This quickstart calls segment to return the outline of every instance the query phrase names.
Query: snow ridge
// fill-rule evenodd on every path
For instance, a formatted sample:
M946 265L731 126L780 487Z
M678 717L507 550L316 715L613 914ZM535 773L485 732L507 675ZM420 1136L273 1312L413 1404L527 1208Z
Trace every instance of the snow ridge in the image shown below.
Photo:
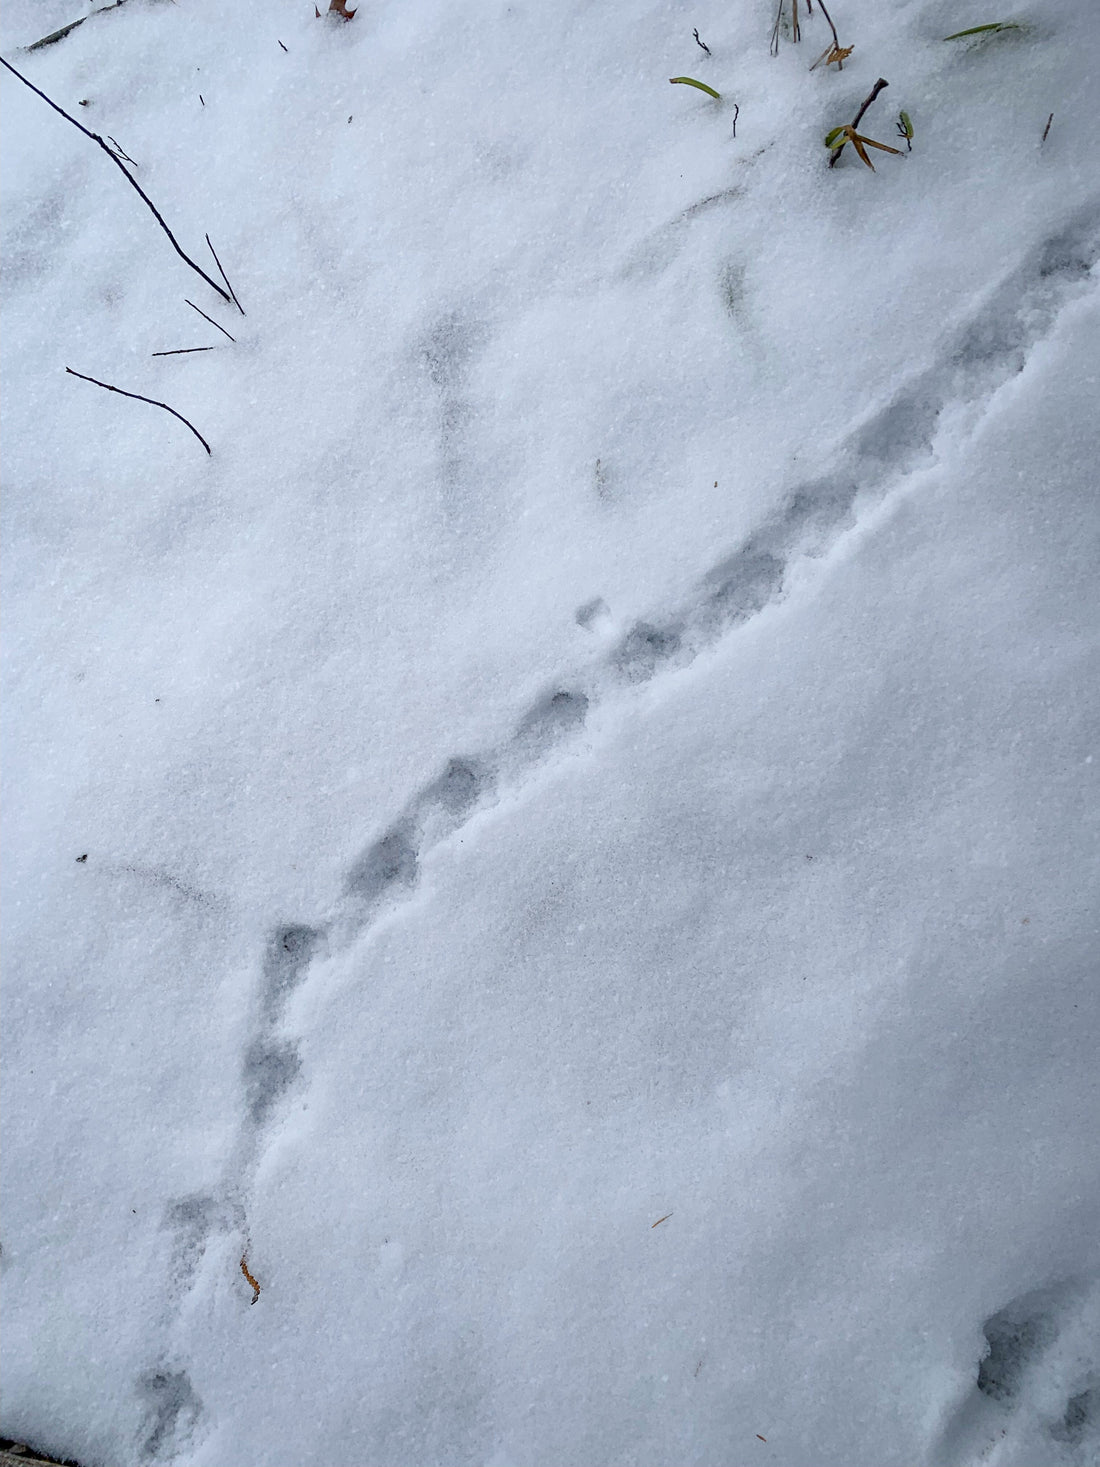
M248 1197L280 1104L302 1082L300 1047L284 1028L285 1005L319 959L347 948L418 885L424 855L463 827L503 789L515 787L583 729L594 707L654 679L661 672L685 667L710 646L783 596L789 570L797 560L823 554L856 523L857 511L880 503L899 482L934 454L938 421L946 409L964 409L975 418L1001 386L1024 367L1030 350L1050 332L1061 310L1092 287L1091 275L1100 256L1100 196L1049 236L1018 269L1003 280L947 338L935 361L848 434L830 471L794 486L782 507L743 544L709 568L684 600L634 624L608 652L541 694L499 744L473 755L454 754L436 777L414 794L397 820L363 849L346 873L342 891L329 914L313 924L286 921L273 931L262 959L253 1023L241 1057L242 1109L237 1143L225 1178L212 1192L173 1199L163 1217L174 1244L165 1307L165 1341L159 1358L137 1381L148 1410L141 1460L173 1455L191 1439L201 1424L202 1407L172 1341L173 1323L187 1314L187 1300L200 1285L204 1253L216 1241L244 1257L248 1246ZM954 1460L971 1435L969 1403L942 1437L943 1461ZM1095 1408L1095 1390L1066 1406L1065 1432L1076 1433L1082 1410ZM997 1319L986 1322L994 1377L1000 1339L1016 1338ZM441 374L436 383L445 401L453 384ZM978 1381L982 1409L995 1392Z

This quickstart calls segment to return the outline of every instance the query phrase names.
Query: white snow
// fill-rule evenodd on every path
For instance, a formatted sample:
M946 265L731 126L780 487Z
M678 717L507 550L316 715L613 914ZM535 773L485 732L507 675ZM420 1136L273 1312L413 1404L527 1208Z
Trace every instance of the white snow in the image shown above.
M214 275L207 230L247 316L189 271L105 153L5 71L1 80L5 534L2 1434L88 1466L172 1461L183 1467L532 1467L1077 1464L1100 1461L1100 1116L1098 962L1100 212L1093 128L1100 45L1089 7L1060 0L1018 14L941 0L835 0L845 68L808 70L830 36L819 8L769 57L770 6L367 3L347 25L312 8L130 0L39 51L21 49L88 10L59 0L7 0L0 49L30 82L137 161L134 174L191 256ZM893 146L899 108L914 119L913 152L829 168L824 133L851 118L879 76L889 79L860 129ZM175 417L65 375L65 367L171 405L210 441L211 456ZM1021 28L949 43L946 34L993 19ZM686 73L720 90L720 102L667 80Z

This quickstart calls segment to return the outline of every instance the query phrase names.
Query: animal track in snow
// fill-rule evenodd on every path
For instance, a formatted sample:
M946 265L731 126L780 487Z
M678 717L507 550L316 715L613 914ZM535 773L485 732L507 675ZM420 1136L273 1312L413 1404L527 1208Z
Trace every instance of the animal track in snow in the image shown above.
M253 1126L259 1128L263 1126L274 1108L293 1086L301 1071L301 1064L297 1045L291 1041L274 1041L267 1035L255 1038L246 1051L243 1064L243 1075L245 1094L249 1117Z
M371 912L383 897L391 891L412 888L418 876L418 860L413 830L407 822L401 822L391 828L369 847L350 869L345 885L346 896Z
M140 1453L142 1460L151 1461L177 1454L189 1441L202 1415L202 1404L194 1389L188 1376L184 1370L158 1369L149 1371L139 1378L138 1391L144 1402L146 1419Z
M302 979L324 935L316 928L300 925L292 925L277 930L272 937L264 960L261 1005L265 1019L272 1023L277 1020L287 999Z
M193 1193L169 1202L162 1224L173 1236L168 1276L168 1288L172 1303L189 1288L211 1237L244 1227L244 1212L242 1207L208 1193Z
M605 601L599 596L581 605L574 614L577 625L590 632L595 632L603 629L611 624L611 613Z
M538 694L498 744L475 755L455 754L412 796L399 816L351 862L332 912L316 924L289 922L274 929L262 960L255 1016L241 1059L242 1111L238 1144L221 1195L246 1198L264 1137L283 1099L301 1082L299 1047L282 1030L285 1005L320 956L348 947L382 914L418 887L424 854L461 828L505 786L518 784L580 732L599 702L634 691L666 669L685 667L706 648L780 599L789 568L799 558L820 555L854 523L857 502L874 503L933 451L939 416L949 405L978 408L1023 365L1030 346L1047 334L1064 302L1083 287L1100 253L1099 203L1054 235L987 296L971 318L949 337L937 359L852 430L837 456L836 470L794 486L774 515L709 569L681 601L638 621L571 675ZM1014 1324L1007 1310L986 1323L990 1348L975 1391L978 1401L1010 1400L1046 1337L1039 1313ZM186 1291L212 1234L232 1230L245 1248L248 1220L240 1204L192 1197L173 1204L166 1222L176 1233L175 1290ZM480 338L449 316L423 347L422 359L443 408L445 458L455 447L446 421ZM155 1455L200 1409L181 1372L143 1376L150 1401L159 1402L146 1439L147 1455ZM1070 1444L1095 1429L1097 1386L1077 1381L1049 1435ZM595 598L575 613L579 626L605 629L612 623L603 600ZM944 1443L959 1437L957 1423ZM726 194L703 202L716 207Z
M1100 1286L1069 1280L1019 1295L987 1318L982 1327L985 1348L976 1366L974 1384L950 1420L935 1459L946 1467L969 1463L1006 1441L1014 1461L1041 1451L1048 1462L1076 1460L1075 1449L1089 1443L1100 1448L1100 1375L1097 1370L1096 1333L1100 1318Z
M501 743L474 756L454 756L409 802L391 826L369 844L347 870L343 892L326 925L280 927L265 958L260 1024L246 1052L244 1077L250 1124L259 1129L298 1076L298 1055L273 1029L286 995L299 984L317 950L355 940L382 909L409 894L418 884L423 856L488 803L502 783L516 784L581 729L595 705L623 690L652 680L663 668L684 667L705 648L782 597L787 570L799 557L819 555L854 522L857 500L873 502L932 452L939 416L948 404L981 404L1023 365L1028 347L1048 331L1067 297L1087 280L1100 254L1100 203L1096 203L1042 244L1020 267L989 292L973 316L948 337L937 358L852 431L838 455L838 469L794 486L776 513L743 544L709 568L682 602L635 624L570 679L538 695ZM478 342L457 317L446 317L423 351L429 374L436 386L447 390L461 377ZM576 612L583 627L610 619L600 597ZM716 207L727 194L702 202Z
M932 451L939 415L950 403L980 403L1023 366L1027 347L1048 331L1066 298L1087 279L1100 253L1100 203L1070 221L989 294L970 319L949 336L936 362L916 375L873 414L855 427L838 455L838 470L795 485L777 512L744 543L710 568L681 603L634 625L565 684L558 684L536 697L501 743L475 756L456 755L413 796L397 819L365 848L346 873L343 892L327 924L279 928L265 959L259 1026L247 1050L243 1071L250 1124L260 1128L298 1075L297 1054L272 1031L286 995L299 984L318 950L355 940L382 909L409 894L418 884L423 856L489 802L502 782L516 783L583 727L593 707L622 689L644 684L665 668L683 667L709 645L781 598L790 564L806 555L819 555L853 523L857 499L873 502ZM432 383L447 391L461 378L478 341L457 317L446 317L423 350ZM606 619L604 602L597 597L576 612L584 627ZM702 202L716 207L727 194Z
M514 743L535 758L546 752L555 744L580 728L589 712L589 697L579 690L557 690L538 700L522 718L514 736Z

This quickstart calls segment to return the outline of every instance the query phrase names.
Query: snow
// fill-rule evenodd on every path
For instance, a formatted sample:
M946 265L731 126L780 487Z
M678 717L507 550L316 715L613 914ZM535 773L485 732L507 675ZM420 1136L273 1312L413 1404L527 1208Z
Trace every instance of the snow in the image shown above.
M208 269L207 230L248 315L237 314L187 268L105 154L4 72L5 774L2 1433L82 1463L327 1464L1078 1464L1100 1460L1097 835L1100 200L1091 148L1097 40L1085 7L1049 0L1039 15L999 16L933 0L830 7L850 60L808 73L829 34L818 11L769 57L770 7L576 6L365 4L350 24L287 9L131 0L38 52L19 49L78 15L59 0L9 0L0 24L4 56L89 128L117 139L183 247ZM912 153L828 169L823 134L853 115L879 76L890 79L862 126L885 143L903 107L917 130ZM210 456L175 418L64 375L65 367L174 406L210 441ZM996 17L1027 26L967 43L941 37ZM686 73L717 88L720 102L666 80Z

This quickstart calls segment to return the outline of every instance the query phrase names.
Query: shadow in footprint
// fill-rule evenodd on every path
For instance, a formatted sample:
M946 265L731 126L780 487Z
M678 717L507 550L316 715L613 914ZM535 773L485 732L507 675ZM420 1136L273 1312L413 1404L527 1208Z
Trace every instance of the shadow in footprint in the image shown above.
M676 622L661 627L640 621L628 632L612 655L612 660L616 668L632 682L645 681L653 677L659 667L677 654L683 645L682 627Z
M243 1066L243 1079L249 1115L254 1126L259 1127L265 1123L274 1107L295 1083L301 1072L301 1062L296 1044L288 1042L279 1043L257 1038L246 1051Z
M781 524L785 539L802 553L820 552L826 548L836 534L854 524L854 505L859 491L855 479L840 477L824 477L800 485L792 492L783 509Z
M991 1441L1003 1435L1013 1421L1026 1432L1044 1429L1042 1400L1050 1385L1050 1368L1059 1374L1058 1354L1065 1321L1072 1317L1079 1290L1073 1282L1065 1282L1018 1296L987 1319L982 1327L986 1345L976 1366L973 1386L958 1406L944 1432L934 1461L944 1464L969 1463ZM1075 1432L1083 1436L1088 1426L1090 1408L1087 1399L1075 1405L1082 1393L1071 1396L1063 1422L1045 1426L1054 1438L1069 1441Z
M202 1404L186 1373L181 1370L152 1370L142 1375L138 1382L138 1391L144 1402L145 1418L140 1452L143 1459L153 1460L177 1453L188 1443L202 1415Z
M456 821L462 820L470 813L492 784L492 780L488 770L480 763L471 759L454 758L449 761L443 773L424 790L418 802L418 806L440 808Z
M273 1022L288 998L302 980L323 936L319 929L302 925L292 925L277 929L270 939L264 961L262 1002L265 1020Z
M879 411L857 431L852 441L852 448L866 470L877 473L885 469L901 472L907 469L919 455L930 451L942 402L925 383L919 380Z
M583 693L563 690L545 696L535 703L521 721L516 731L515 742L531 756L546 752L555 744L582 726L588 714L589 700Z
M703 582L704 602L703 616L707 632L714 636L751 617L777 596L782 586L785 563L771 553L757 548L751 542L739 551L710 571Z
M391 892L409 889L415 884L418 874L418 859L411 832L404 823L393 827L368 848L351 869L345 883L346 895L366 906L372 905Z
M1067 1402L1063 1419L1050 1427L1050 1434L1054 1440L1070 1446L1079 1446L1087 1438L1100 1437L1100 1391L1095 1386L1071 1397Z
M978 1368L977 1390L993 1401L1011 1402L1018 1396L1024 1375L1029 1365L1055 1341L1058 1332L1055 1311L1057 1296L1048 1290L1022 1297L988 1319L982 1329L989 1347Z
M174 1294L183 1291L195 1274L206 1248L208 1239L214 1234L224 1233L243 1226L243 1212L239 1205L206 1193L193 1193L170 1202L165 1209L162 1225L174 1234L171 1262L169 1268L169 1289Z

